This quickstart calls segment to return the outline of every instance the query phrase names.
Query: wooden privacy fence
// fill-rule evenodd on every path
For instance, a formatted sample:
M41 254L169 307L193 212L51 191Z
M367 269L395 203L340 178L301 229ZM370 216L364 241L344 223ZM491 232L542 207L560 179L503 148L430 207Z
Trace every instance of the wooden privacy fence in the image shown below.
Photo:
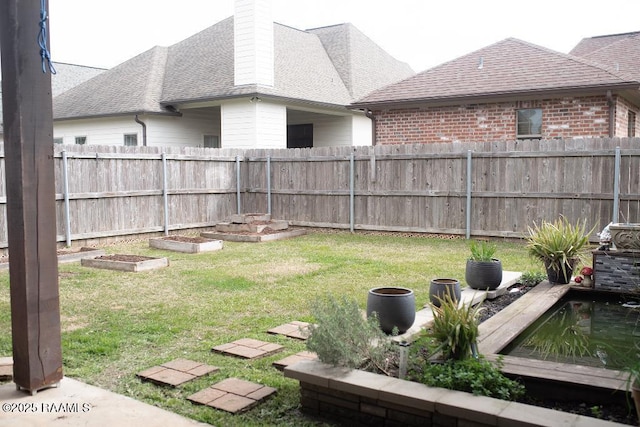
M503 142L499 143L397 145L369 147L342 147L286 150L240 150L158 147L55 146L57 226L57 240L68 245L75 241L210 227L237 212L271 212L274 218L289 220L294 225L351 229L458 234L472 236L522 237L534 221L557 218L561 213L573 221L584 218L598 231L611 221L640 222L640 148L640 138ZM0 153L0 190L0 248L7 245L6 203L4 177L4 155Z
M522 237L533 223L545 219L554 220L561 214L573 221L584 218L598 231L612 221L638 222L640 209L640 138L625 139L597 139L458 144L385 145L373 147L349 147L296 150L247 150L243 164L242 209L246 212L267 211L296 225L371 230L460 234L469 236Z

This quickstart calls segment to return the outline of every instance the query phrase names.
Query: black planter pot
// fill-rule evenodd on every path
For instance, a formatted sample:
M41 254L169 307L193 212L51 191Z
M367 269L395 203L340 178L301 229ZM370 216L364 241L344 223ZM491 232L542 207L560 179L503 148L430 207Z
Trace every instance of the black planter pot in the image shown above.
M416 312L415 301L415 295L411 289L396 287L380 287L369 290L366 309L367 317L371 316L374 311L377 315L381 329L387 334L391 334L394 328L397 327L399 335L404 333L414 324Z
M550 283L561 284L568 284L571 280L576 260L570 260L566 263L558 270L551 268L548 262L545 262L545 266L547 274L548 279Z
M444 299L447 294L456 302L460 301L461 295L461 290L459 281L457 279L443 278L432 279L430 284L429 293L430 302L436 307L440 307L440 299Z
M467 260L465 274L465 279L468 286L473 289L484 290L493 290L499 287L502 281L502 266L501 261L497 259L493 259L492 261L481 261Z

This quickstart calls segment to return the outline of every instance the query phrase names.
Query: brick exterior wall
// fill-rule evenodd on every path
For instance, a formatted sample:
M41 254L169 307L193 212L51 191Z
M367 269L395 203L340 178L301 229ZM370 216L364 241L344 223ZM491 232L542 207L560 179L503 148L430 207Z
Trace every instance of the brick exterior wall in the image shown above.
M376 122L376 144L403 144L426 143L495 141L511 141L516 139L516 110L527 108L542 108L542 139L585 137L601 138L609 135L609 110L606 95L584 97L566 97L553 99L465 105L381 110L374 111ZM632 106L623 99L615 99L616 107L616 119L615 136L627 137L627 112Z

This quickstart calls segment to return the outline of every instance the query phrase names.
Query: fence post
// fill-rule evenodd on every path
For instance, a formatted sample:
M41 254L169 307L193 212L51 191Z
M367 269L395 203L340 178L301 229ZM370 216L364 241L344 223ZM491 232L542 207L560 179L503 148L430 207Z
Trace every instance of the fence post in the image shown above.
M169 234L169 223L168 200L168 195L167 172L167 166L166 153L163 152L162 155L163 179L163 193L164 215L164 234L167 235Z
M267 208L268 210L267 212L270 216L272 212L271 191L271 157L269 154L267 157L266 171L267 175Z
M619 223L619 206L620 190L621 158L621 153L619 145L615 150L615 162L614 171L613 208L612 223Z
M354 219L355 209L354 203L355 195L355 163L354 154L355 153L351 152L350 157L350 202L349 200L350 206L350 230L353 234L354 230L354 226L355 218Z
M63 181L64 203L65 228L66 244L67 248L71 246L71 231L70 212L69 191L68 168L68 163L67 154L66 150L62 150L63 172Z
M237 198L237 214L241 214L241 191L240 189L241 183L240 158L239 154L236 157L236 176Z
M467 154L467 183L466 206L466 239L470 239L471 233L471 210L472 202L471 198L472 196L472 151L468 149Z

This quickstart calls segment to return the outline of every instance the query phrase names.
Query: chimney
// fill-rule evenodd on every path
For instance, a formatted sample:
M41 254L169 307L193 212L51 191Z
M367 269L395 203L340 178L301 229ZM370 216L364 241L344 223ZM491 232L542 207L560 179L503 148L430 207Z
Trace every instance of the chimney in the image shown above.
M274 47L273 22L271 10L271 0L235 0L234 25L234 81L236 86L251 84L269 86L274 86Z

